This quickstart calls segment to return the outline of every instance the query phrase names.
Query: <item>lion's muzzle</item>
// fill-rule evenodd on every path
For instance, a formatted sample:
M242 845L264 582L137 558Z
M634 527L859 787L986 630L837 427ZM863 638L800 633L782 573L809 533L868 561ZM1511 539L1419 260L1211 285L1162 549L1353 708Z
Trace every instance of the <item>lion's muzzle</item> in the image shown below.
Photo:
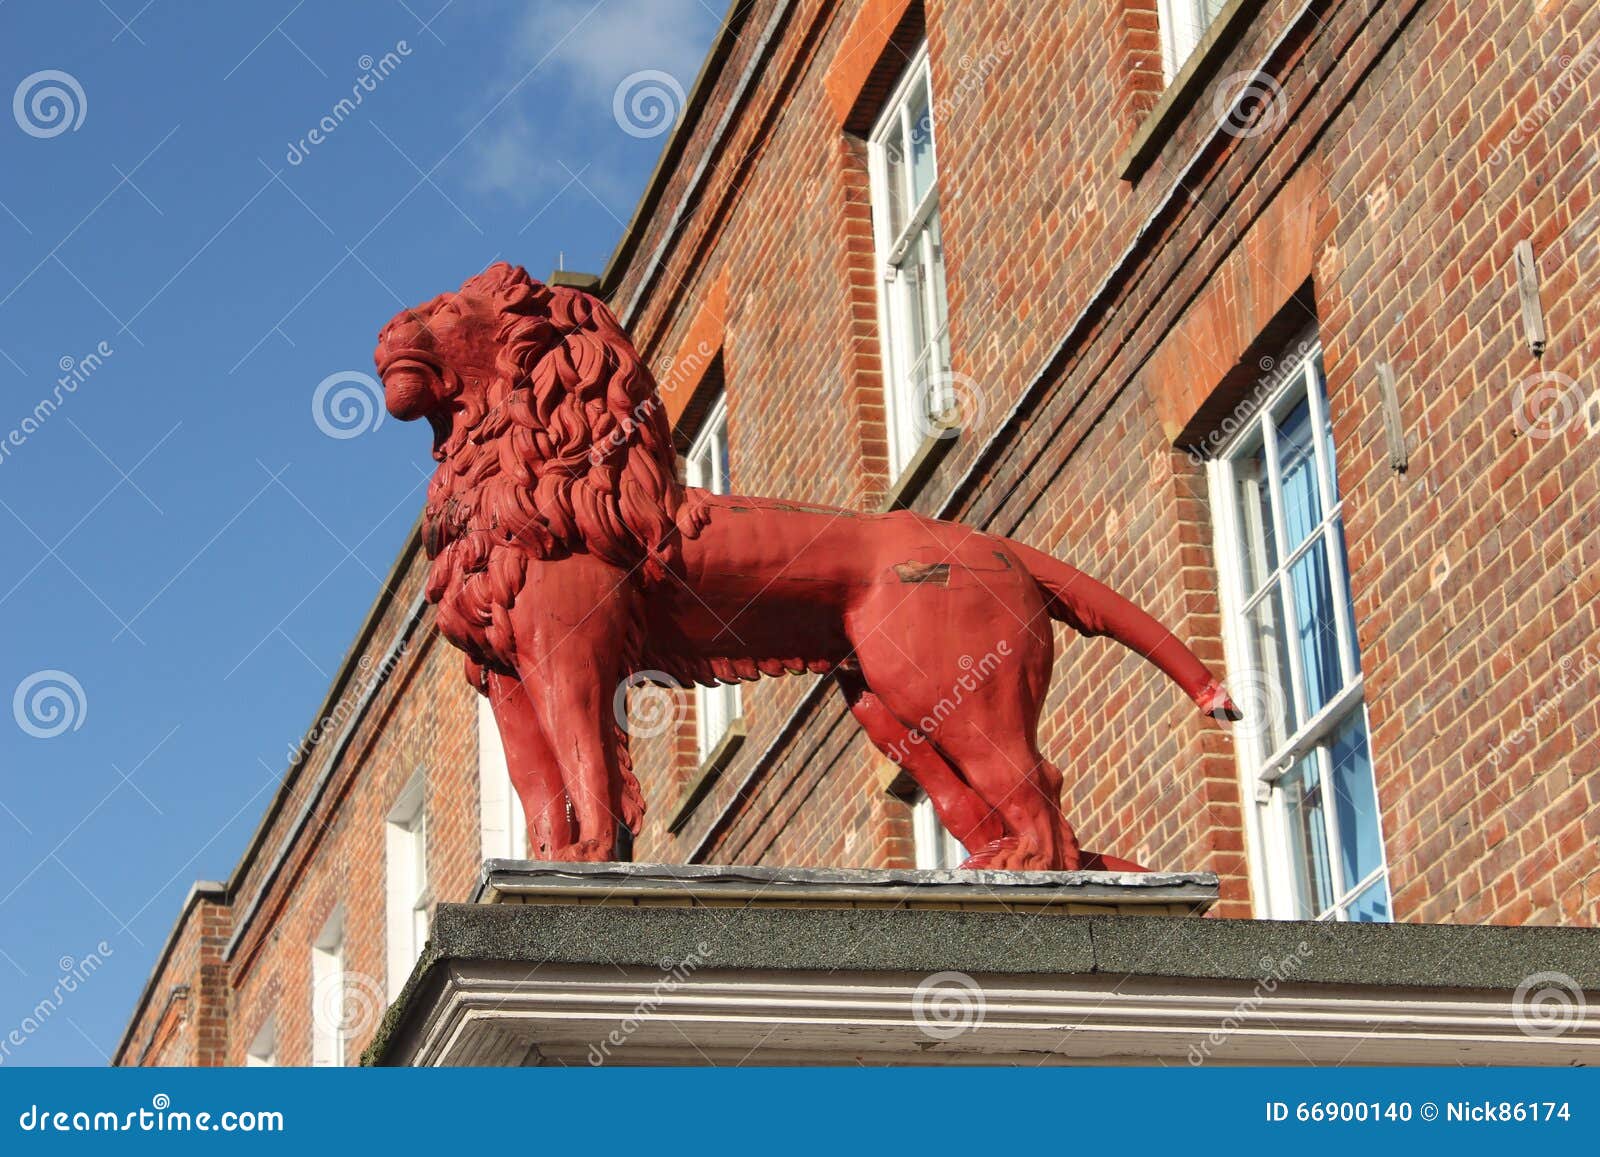
M400 420L408 421L427 416L437 404L438 396L439 375L432 367L418 361L407 359L399 359L390 363L382 372L385 394L386 407L391 415Z

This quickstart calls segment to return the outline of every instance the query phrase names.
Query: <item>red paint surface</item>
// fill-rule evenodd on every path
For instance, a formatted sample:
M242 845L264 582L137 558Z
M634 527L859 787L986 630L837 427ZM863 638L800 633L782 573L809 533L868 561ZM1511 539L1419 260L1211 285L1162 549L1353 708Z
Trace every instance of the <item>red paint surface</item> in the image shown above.
M974 852L967 867L1070 870L1086 863L1060 807L1061 773L1037 750L1037 725L1054 658L1052 620L1124 643L1169 675L1205 713L1237 716L1225 690L1183 643L1138 607L1075 568L1020 543L906 511L878 514L708 493L679 484L666 416L651 374L604 303L576 289L544 286L518 268L498 263L454 292L396 316L381 333L376 359L393 416L430 421L438 466L428 492L423 537L432 563L427 590L443 634L466 653L468 678L493 701L513 782L528 816L531 854L556 861L616 858L621 826L637 833L645 812L615 699L629 676L710 683L805 671L832 675L870 739L924 787L946 827ZM1090 854L1096 865L1127 862Z

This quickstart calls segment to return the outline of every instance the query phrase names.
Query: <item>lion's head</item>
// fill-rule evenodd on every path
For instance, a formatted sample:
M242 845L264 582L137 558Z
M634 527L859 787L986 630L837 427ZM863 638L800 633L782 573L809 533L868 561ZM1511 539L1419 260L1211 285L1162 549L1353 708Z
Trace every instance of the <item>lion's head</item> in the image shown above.
M607 306L586 292L534 281L523 268L497 263L451 292L397 315L381 331L375 357L390 413L401 420L427 419L434 430L434 456L440 463L430 488L424 526L429 554L445 566L429 585L437 592L487 570L492 549L511 545L544 559L583 549L617 566L641 568L646 582L662 576L677 554L677 516L684 503L665 414L652 376Z

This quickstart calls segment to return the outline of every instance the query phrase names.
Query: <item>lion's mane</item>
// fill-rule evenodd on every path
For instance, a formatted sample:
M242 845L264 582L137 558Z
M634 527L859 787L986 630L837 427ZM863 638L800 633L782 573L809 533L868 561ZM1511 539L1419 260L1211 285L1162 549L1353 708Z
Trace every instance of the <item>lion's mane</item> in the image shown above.
M422 533L431 564L426 594L437 606L441 631L468 653L470 674L482 686L473 665L513 675L514 644L508 611L524 580L527 559L551 560L584 551L625 570L643 588L660 581L679 563L679 535L696 533L704 516L679 482L669 428L654 378L609 309L595 297L573 288L540 284L522 269L500 263L466 282L457 294L444 294L413 315L426 326L470 318L496 325L497 364L492 379L480 386L451 382L463 412L435 453L440 463L430 484Z

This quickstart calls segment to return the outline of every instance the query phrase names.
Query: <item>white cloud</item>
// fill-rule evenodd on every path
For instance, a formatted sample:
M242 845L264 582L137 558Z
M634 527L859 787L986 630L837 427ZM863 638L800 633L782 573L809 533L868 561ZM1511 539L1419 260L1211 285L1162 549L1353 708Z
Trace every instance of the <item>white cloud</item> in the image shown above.
M613 118L613 98L620 84L633 73L651 69L670 74L686 93L692 84L721 19L720 14L696 0L599 0L543 0L524 11L508 38L504 74L492 88L498 97L520 81L517 91L472 138L468 183L476 192L504 194L523 204L537 204L569 184L577 171L583 184L625 218L638 191L615 171L616 158L638 145ZM559 109L552 109L538 97L553 81L567 94Z
M583 87L584 95L609 100L617 85L631 73L645 69L659 69L674 76L686 92L695 78L721 16L697 0L603 0L597 8L591 0L553 0L530 7L519 29L520 56L529 66L550 52L550 64L558 65Z

